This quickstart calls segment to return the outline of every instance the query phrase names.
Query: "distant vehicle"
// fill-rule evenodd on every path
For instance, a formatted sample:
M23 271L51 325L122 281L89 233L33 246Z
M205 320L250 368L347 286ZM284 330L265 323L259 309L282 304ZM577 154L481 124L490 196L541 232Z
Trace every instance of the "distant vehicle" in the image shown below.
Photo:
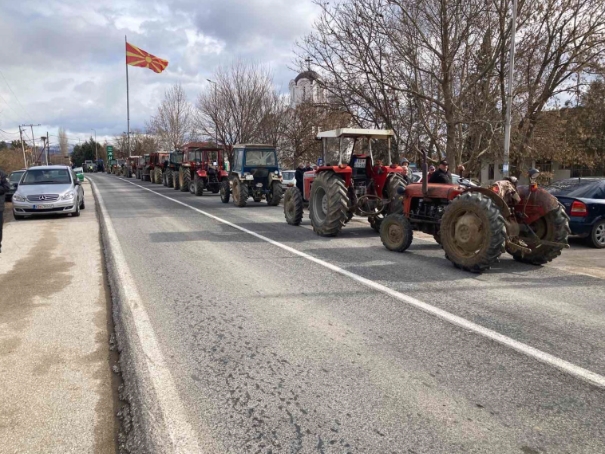
M284 170L283 172L282 170L283 179L282 186L283 188L294 187L296 186L295 171L296 170Z
M589 244L597 248L605 248L605 178L575 178L558 181L545 188L549 192L556 197L565 208L566 213L570 218L569 224L572 234L586 239Z
M83 165L82 167L83 171L90 172L90 173L94 172L94 170L95 166L93 161L91 160L85 160Z
M85 209L84 190L78 178L69 166L41 166L28 169L23 175L13 196L13 213L16 220L20 220L28 216L56 214L71 214L75 217L80 216L80 210Z
M75 173L77 177L80 182L84 181L84 171L83 167L75 167L77 168L73 168L73 172Z
M12 200L12 197L16 190L19 182L26 170L20 170L11 172L8 177L8 180L10 188L9 190L5 195L5 200L9 202Z
M452 180L452 184L460 184L474 186L478 186L477 184L466 178L463 178L456 174L451 174ZM412 175L412 183L421 183L422 181L422 172L413 172Z

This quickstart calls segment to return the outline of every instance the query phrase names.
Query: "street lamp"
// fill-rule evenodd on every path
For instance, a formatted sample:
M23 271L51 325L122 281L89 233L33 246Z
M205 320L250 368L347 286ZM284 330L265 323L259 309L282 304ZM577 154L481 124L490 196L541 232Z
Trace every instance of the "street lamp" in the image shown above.
M517 0L513 0L512 7L511 30L511 39L509 59L508 86L508 90L506 96L506 111L505 120L504 143L503 176L508 178L509 174L510 142L511 126L513 87L515 48L517 9Z
M91 131L94 131L95 135L95 149L96 159L96 163L98 163L98 148L97 139L96 130L91 128Z

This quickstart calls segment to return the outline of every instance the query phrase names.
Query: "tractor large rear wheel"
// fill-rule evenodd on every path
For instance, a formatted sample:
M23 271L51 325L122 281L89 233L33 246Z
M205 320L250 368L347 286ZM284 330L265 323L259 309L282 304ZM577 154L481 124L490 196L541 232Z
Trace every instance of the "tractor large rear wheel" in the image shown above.
M291 187L285 192L284 199L284 214L288 224L298 226L301 224L303 216L303 199L299 189L295 187Z
M273 206L277 206L280 202L283 195L281 182L277 181L273 181L272 183L270 192L266 196L267 201L268 205Z
M560 205L559 208L548 213L529 226L540 240L558 243L564 245L568 245L568 238L570 231L566 214L563 208ZM564 246L538 245L534 236L529 236L521 234L521 238L533 251L529 253L525 253L518 251L510 252L514 259L520 262L535 265L542 265L551 261L560 255Z
M405 215L394 213L384 218L380 224L380 235L383 245L389 250L397 252L403 252L409 248L413 240L413 231L412 226L409 220Z
M229 202L230 198L230 194L231 192L230 187L229 180L225 178L221 183L220 188L220 195L221 201L225 204Z
M173 184L172 186L174 190L180 190L180 175L178 171L173 171Z
M478 273L488 269L497 261L502 253L506 237L504 219L499 209L490 198L480 193L467 192L458 196L445 208L441 223L440 234L442 245L448 259L457 267L464 270Z
M180 179L180 191L183 192L188 192L190 189L191 180L191 176L188 168L182 168L179 175Z
M333 172L321 172L316 177L313 183L311 192L309 205L311 222L315 233L321 236L337 236L345 224L347 218L348 204L348 200L346 188L343 180Z
M389 177L387 181L387 194L389 201L388 208L388 214L396 213L401 214L403 213L403 203L401 199L401 195L398 194L398 189L401 188L405 189L406 185L404 180L401 174L392 173Z
M234 204L238 207L245 207L247 203L249 197L249 193L248 186L240 181L237 177L233 181L233 196Z

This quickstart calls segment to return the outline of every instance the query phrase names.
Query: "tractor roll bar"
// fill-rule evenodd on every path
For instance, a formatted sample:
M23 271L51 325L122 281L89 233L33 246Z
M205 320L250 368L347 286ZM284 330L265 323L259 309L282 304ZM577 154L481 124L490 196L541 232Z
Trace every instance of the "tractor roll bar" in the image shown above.
M392 165L391 144L391 139L395 133L391 130L360 129L352 128L342 128L333 130L319 132L315 138L322 141L322 153L324 164L327 164L326 157L327 139L339 138L339 165L342 165L342 138L352 138L356 140L364 137L368 139L370 153L371 155L371 139L387 139L388 155L388 165Z

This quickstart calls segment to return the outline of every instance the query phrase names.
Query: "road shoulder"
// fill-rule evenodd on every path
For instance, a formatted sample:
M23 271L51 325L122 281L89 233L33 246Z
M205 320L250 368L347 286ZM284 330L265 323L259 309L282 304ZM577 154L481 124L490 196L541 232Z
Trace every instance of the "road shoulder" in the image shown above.
M89 185L85 184L87 208L79 218L53 217L10 222L4 226L3 252L0 256L0 374L0 437L3 441L0 452L91 453L114 453L116 449L116 429L114 389L115 380L111 371L112 359L108 346L110 328L104 270L95 206Z

